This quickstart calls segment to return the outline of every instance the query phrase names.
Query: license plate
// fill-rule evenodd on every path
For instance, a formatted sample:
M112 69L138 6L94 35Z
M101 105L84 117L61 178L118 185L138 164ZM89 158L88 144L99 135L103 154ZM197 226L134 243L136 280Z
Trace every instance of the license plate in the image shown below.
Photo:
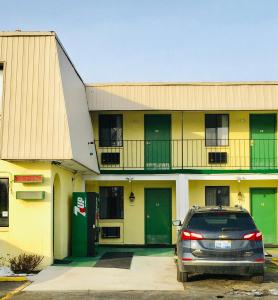
M215 248L218 249L231 249L231 241L227 240L218 240L216 241L215 242Z

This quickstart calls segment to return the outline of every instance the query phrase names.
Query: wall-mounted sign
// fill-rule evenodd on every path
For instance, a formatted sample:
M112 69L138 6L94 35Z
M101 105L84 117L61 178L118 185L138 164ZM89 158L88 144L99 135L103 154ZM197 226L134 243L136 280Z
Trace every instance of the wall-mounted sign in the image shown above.
M41 175L15 175L14 178L14 182L17 183L42 183L43 181L43 176Z
M45 191L17 191L16 194L16 199L29 200L43 200L45 197Z

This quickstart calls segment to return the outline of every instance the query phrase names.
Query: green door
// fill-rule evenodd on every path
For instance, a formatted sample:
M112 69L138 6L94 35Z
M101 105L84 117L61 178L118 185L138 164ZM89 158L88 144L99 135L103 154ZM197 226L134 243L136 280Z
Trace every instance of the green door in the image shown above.
M145 189L145 243L150 245L153 244L164 244L171 245L172 226L171 221L172 217L171 208L171 189L156 188L154 189Z
M251 162L251 168L275 168L276 166L276 114L254 114L250 116L250 134L251 142L250 140Z
M171 115L145 115L144 125L145 127L145 169L169 169L171 165Z
M265 244L277 244L276 228L277 230L276 217L276 188L255 188L251 190L251 212L256 224L258 228L263 234L263 239Z

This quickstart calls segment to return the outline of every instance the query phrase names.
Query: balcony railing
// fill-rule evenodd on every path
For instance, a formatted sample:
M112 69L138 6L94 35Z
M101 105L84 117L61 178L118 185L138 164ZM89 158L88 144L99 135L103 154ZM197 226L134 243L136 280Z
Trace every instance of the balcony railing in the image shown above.
M212 140L204 139L185 139L183 140L133 140L111 141L100 144L97 139L96 144L99 163L101 170L107 169L130 170L156 170L191 169L241 169L245 170L250 169L277 169L277 140L269 139L257 139L253 140L247 139Z

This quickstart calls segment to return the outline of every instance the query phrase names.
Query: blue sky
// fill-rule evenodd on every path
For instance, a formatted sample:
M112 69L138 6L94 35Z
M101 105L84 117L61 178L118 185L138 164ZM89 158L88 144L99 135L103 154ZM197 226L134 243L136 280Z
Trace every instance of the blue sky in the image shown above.
M37 0L8 0L0 0L1 6L0 30L53 30L57 32L60 39L85 82L162 81L238 81L278 80L278 0L120 0L47 0L43 1Z

